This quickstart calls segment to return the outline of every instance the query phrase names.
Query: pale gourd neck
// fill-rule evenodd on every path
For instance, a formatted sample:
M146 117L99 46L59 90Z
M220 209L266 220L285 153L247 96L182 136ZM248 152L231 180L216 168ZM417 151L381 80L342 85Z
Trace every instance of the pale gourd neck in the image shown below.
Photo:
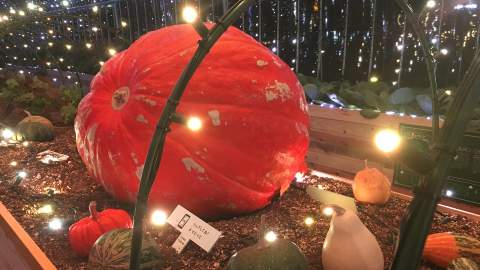
M96 208L97 208L97 203L95 201L91 201L89 205L89 209L90 215L93 220L97 220L98 216L98 212Z

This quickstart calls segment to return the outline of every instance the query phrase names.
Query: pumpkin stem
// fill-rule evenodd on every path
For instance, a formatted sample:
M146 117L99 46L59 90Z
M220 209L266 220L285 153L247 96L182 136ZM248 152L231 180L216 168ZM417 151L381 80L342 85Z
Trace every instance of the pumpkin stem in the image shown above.
M368 159L365 159L364 162L365 168L368 169Z
M32 115L29 111L25 110L24 109L24 113L27 114L27 117L31 117Z
M92 219L97 220L98 214L97 207L97 203L95 201L91 201L93 202L90 202L89 207L89 211Z

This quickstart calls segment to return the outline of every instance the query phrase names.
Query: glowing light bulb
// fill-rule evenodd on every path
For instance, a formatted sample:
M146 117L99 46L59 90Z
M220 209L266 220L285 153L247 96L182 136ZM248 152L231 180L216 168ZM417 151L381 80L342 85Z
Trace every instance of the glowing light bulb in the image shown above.
M435 7L436 5L436 1L432 0L430 0L426 3L426 7L431 9Z
M56 231L62 229L63 225L63 223L60 219L56 218L55 218L51 220L48 225L49 229L52 230Z
M190 130L195 131L197 131L201 129L203 124L202 123L201 119L197 117L190 117L187 121L187 126Z
M334 212L334 209L331 207L325 207L322 212L325 216L332 216Z
M446 190L446 196L450 197L454 195L454 192L451 190Z
M375 83L379 81L379 78L377 76L373 76L370 78L370 82L373 83Z
M50 47L52 47L53 46L53 42L49 42L48 45Z
M29 142L27 141L25 141L21 144L25 147L28 147L29 146Z
M440 51L441 54L446 55L447 55L449 51L447 50L449 49L444 48L443 47Z
M54 32L51 28L48 32L49 34L53 34Z
M97 32L99 30L98 27L92 27L92 31Z
M111 48L109 48L108 51L111 56L114 56L117 52L115 49Z
M190 6L186 6L183 10L182 12L182 16L184 20L188 23L192 23L196 21L198 17L198 13L195 8L194 8Z
M18 165L18 162L14 161L12 161L11 163L10 161L10 166L14 167Z
M37 212L39 214L51 214L53 213L53 209L52 205L48 204L47 204L43 206L38 209Z
M122 27L127 27L128 24L126 23L128 22L122 21L121 24Z
M27 8L31 10L33 10L37 7L36 6L33 2L29 2L28 4L27 2Z
M102 66L106 63L103 61L99 61L99 65Z
M90 43L86 43L85 45L87 49L90 49L92 46L92 44Z
M62 4L64 7L68 7L70 5L69 1L63 0L62 3Z
M273 242L277 240L277 234L275 232L271 231L270 231L265 234L264 239L269 242Z
M16 14L16 10L14 9L10 9L9 12L11 14Z
M46 62L47 67L48 66L51 66L51 62Z
M450 90L445 90L445 94L450 96L451 94L452 96L452 91Z
M306 217L304 221L304 223L308 226L310 226L314 224L315 220L311 217Z
M21 16L25 16L25 12L22 10L21 10L17 13Z
M14 134L15 135L13 131L9 129L4 129L2 132L2 136L5 140L9 140L13 138Z
M295 179L297 183L299 183L303 182L304 178L304 177L303 173L299 172L298 171L295 175Z
M379 131L375 136L374 140L377 147L378 148L382 151L388 153L393 151L397 149L401 143L401 139L399 135L396 131L387 129Z
M162 226L166 224L167 222L167 215L164 211L158 210L156 210L152 213L151 218L151 223L156 226Z
M21 171L17 173L17 176L20 178L25 179L28 175L25 171Z
M65 46L67 50L71 50L72 49L72 45L68 44L65 45Z
M98 12L98 6L94 6L93 5L92 10L94 13Z

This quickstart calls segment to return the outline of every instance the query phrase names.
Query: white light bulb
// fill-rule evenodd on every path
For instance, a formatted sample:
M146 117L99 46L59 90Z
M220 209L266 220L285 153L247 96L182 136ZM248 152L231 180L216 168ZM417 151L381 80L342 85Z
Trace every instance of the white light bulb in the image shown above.
M370 78L370 82L375 83L379 81L379 78L377 76L373 76Z
M22 178L23 179L27 177L27 173L25 171L21 171L17 173L18 177Z
M192 23L196 21L198 17L198 13L195 8L194 8L190 6L186 6L183 10L182 12L182 16L184 20L188 23Z
M47 204L43 206L38 209L37 212L39 214L49 214L53 213L53 209L52 205L48 204Z
M36 6L33 2L29 2L28 4L27 2L27 8L31 10L33 10L37 7Z
M25 16L25 12L22 10L21 10L17 13L21 16Z
M391 152L395 150L399 147L401 140L400 136L397 132L393 130L386 129L380 131L375 135L375 139L374 140L377 147L378 148L382 151L387 153Z
M86 48L90 49L92 46L92 44L91 43L87 43L85 44Z
M202 127L202 122L200 118L196 117L190 117L187 121L187 127L191 130L193 131L197 131L201 129Z
M62 4L64 7L68 7L70 5L69 1L63 0L62 3Z
M65 46L67 50L71 50L72 49L72 45L68 44L65 45Z
M450 96L451 94L452 96L452 91L450 90L445 90L445 94Z
M327 207L322 210L324 211L322 211L325 216L329 216L333 215L334 211L332 207Z
M454 192L451 190L446 190L446 196L450 197L454 195Z
M429 0L426 5L426 7L431 9L435 7L436 5L436 1L432 0Z
M96 13L97 11L98 13L98 6L93 6L92 9L92 11Z
M311 217L306 217L304 221L307 226L310 226L314 224L315 220Z
M97 32L99 30L98 27L92 27L92 31Z
M277 240L277 236L275 232L271 231L270 231L265 234L264 239L269 242L273 242Z
M63 223L60 219L56 218L55 218L51 220L48 225L49 229L54 230L58 230L62 229L63 225Z
M14 134L15 135L13 131L9 129L4 129L2 132L2 136L5 140L9 140L13 138Z
M128 24L126 23L128 22L122 21L121 23L122 27L127 27Z
M108 50L109 54L112 56L114 56L117 52L115 49L111 48L109 49Z
M166 224L167 222L167 215L164 211L158 210L156 210L152 213L151 218L151 223L156 226L162 226Z
M440 51L441 54L446 55L447 55L449 51L447 50L449 49L444 48L443 47Z
M14 167L18 165L18 162L14 161L13 160L10 164L10 166Z

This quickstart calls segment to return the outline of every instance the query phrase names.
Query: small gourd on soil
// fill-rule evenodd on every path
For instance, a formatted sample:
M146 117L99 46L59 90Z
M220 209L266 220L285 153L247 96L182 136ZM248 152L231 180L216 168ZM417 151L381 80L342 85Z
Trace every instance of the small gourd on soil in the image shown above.
M423 252L423 257L428 261L435 265L446 268L456 259L461 258L467 258L477 263L480 263L480 241L472 237L455 233L447 232L431 234L427 237Z
M132 228L133 226L130 216L126 211L119 209L107 209L97 213L95 202L91 202L89 206L90 216L82 219L70 226L68 236L71 248L80 256L87 256L95 242L99 237L105 233L115 229L126 228Z
M131 243L133 233L133 229L118 229L109 232L101 236L95 243L90 252L88 266L88 270L128 270L130 261ZM140 269L143 270L151 269L153 270L160 269L163 262L158 246L154 239L144 234L142 245L140 263Z
M369 168L365 163L365 169L361 170L355 175L354 182L352 186L353 192L356 199L361 202L375 204L385 204L389 200L391 193L391 183L387 176L384 175L381 171L376 168Z
M262 240L255 245L240 250L231 257L227 266L227 270L263 270L267 269L272 270L304 270L308 269L308 263L306 258L295 244L285 239L278 239L273 242Z
M40 116L32 116L29 112L25 112L29 115L19 122L16 127L17 135L17 140L38 141L50 141L54 139L54 127L50 120L44 117Z

